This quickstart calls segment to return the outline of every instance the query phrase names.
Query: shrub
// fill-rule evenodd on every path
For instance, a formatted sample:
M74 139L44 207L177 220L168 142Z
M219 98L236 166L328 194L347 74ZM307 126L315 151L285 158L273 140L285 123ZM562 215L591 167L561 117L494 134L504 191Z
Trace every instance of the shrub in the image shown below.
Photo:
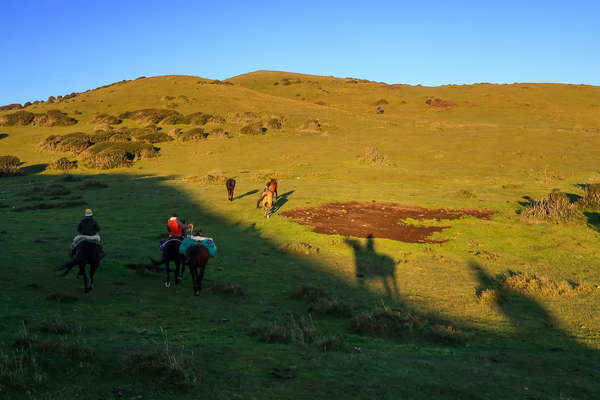
M229 133L227 132L222 128L221 128L218 127L211 130L210 135L212 137L221 138L225 138L229 137Z
M476 295L479 301L484 304L490 305L494 305L502 303L504 299L500 291L496 289L487 288L489 289L482 289L484 290L479 289L476 291Z
M68 152L79 153L86 149L94 144L90 136L84 133L79 132L63 135L51 135L42 141L41 146L43 149L51 151Z
M580 202L584 207L600 207L600 184L589 184L584 186L584 195Z
M388 164L387 157L379 152L375 147L367 147L365 150L365 154L363 158L365 163L371 166L379 167L384 166Z
M190 141L196 141L204 139L209 135L201 128L194 128L192 129L184 132L178 137L179 139L180 140L185 142Z
M22 105L18 103L13 103L15 104L3 105L5 106L0 106L0 111L4 111L15 110L23 108L23 106Z
M181 117L181 114L178 112L173 110L157 109L144 109L140 110L132 111L125 112L119 115L119 119L132 119L144 123L152 124L156 124L160 122L164 119L168 117L173 116Z
M0 176L11 176L22 175L23 171L20 167L21 162L19 158L15 156L8 155L4 156L0 156Z
M315 343L319 349L323 352L343 351L345 348L345 340L343 335L339 334L335 334L333 335L329 335L319 338Z
M292 298L302 299L309 302L308 312L317 312L317 313L341 316L349 316L352 311L352 306L344 300L336 296L329 293L321 288L310 285L303 284L294 289L291 295Z
M131 166L135 160L154 157L158 155L158 150L149 144L143 143L99 143L90 147L80 154L87 167L106 169Z
M468 199L476 197L473 193L469 191L464 189L459 189L455 194L455 196L459 198Z
M227 181L227 177L223 175L222 171L216 170L211 172L205 176L192 176L185 179L190 182L194 182L202 184L223 184Z
M388 105L388 101L386 99L382 98L373 103L374 106Z
M44 114L36 114L33 120L33 125L40 126L50 127L55 126L68 126L76 124L78 121L75 119L70 117L65 113L58 110L50 110Z
M59 159L51 162L48 166L49 169L65 171L68 171L72 169L77 168L77 162L76 160L72 161L65 157L63 157Z
M263 122L258 121L246 125L244 126L240 129L240 133L243 134L255 135L260 134L266 131L266 128L263 128L262 123Z
M174 140L173 138L166 134L158 132L153 132L155 133L150 133L142 135L136 136L135 139L136 141L143 142L150 144L158 143L162 142L166 142Z
M35 114L25 111L18 111L11 114L0 116L0 126L28 125L32 122L35 117Z
M283 117L279 117L281 118L273 118L269 119L266 123L266 127L269 129L281 129L283 126Z
M94 117L94 122L98 123L102 123L110 125L119 124L123 121L114 116L103 113Z
M196 125L204 125L211 120L212 116L212 115L200 112L195 112L197 113L190 114L185 117L185 118L187 122L185 123Z
M319 251L319 249L314 247L307 243L301 242L296 243L288 243L283 245L279 247L279 251L283 253L302 254L306 255L313 254L317 254Z
M537 276L533 274L521 272L515 272L509 271L508 276L500 276L499 279L503 289L508 291L513 290L528 293L533 295L550 296L556 296L571 295L577 292L580 288L579 284L565 280L556 281L550 278L543 276Z
M299 130L305 132L312 133L316 133L321 131L321 126L318 120L309 120L300 126Z
M123 370L129 374L138 377L146 378L150 380L173 385L190 385L199 381L199 366L192 351L189 355L177 354L167 346L164 350L138 351L129 352L124 357L122 361Z
M257 114L248 111L248 112L239 113L239 112L235 113L232 118L232 119L235 123L242 124L248 124L260 120L259 116Z
M271 321L273 322L258 321L251 324L249 331L250 334L256 336L262 341L268 343L293 343L303 345L314 342L319 337L319 333L314 325L311 316L306 317L302 316L298 318L290 315L280 321Z
M537 201L530 201L530 204L521 212L521 216L529 221L538 222L566 222L580 216L580 212L578 209L576 204L572 203L566 194L556 189L549 194L548 198Z
M367 334L377 336L403 336L411 333L418 328L421 323L418 317L410 311L402 310L393 310L385 306L361 313L352 319L352 327L354 331L360 334Z
M208 122L218 124L224 124L226 121L225 117L217 115L212 115L208 120Z

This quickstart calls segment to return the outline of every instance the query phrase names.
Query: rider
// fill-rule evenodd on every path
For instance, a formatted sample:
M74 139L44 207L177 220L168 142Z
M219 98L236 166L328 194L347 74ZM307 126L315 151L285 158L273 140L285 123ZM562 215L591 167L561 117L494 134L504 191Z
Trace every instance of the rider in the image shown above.
M182 240L185 230L194 227L190 224L185 224L178 219L177 215L174 212L169 219L167 225L167 229L169 233L169 238L176 238Z
M85 212L84 217L79 224L77 230L80 235L93 236L97 234L100 230L99 224L95 221L93 217L93 213L91 209L86 209Z

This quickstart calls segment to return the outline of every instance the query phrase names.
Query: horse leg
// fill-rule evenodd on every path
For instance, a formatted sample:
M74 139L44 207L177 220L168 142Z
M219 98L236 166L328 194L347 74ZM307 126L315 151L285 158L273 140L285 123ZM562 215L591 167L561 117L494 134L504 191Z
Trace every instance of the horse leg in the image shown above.
M84 284L84 293L89 293L89 292L91 289L88 277L86 273L85 266L85 264L80 264L80 271L82 272Z
M90 266L90 286L89 284L90 292L93 288L94 284L94 279L95 273L99 265L99 263L95 262L97 263L92 263Z
M170 260L166 260L165 265L166 265L165 270L166 268L166 282L165 280L164 285L167 289L168 288L171 286L170 279Z
M195 295L198 296L200 293L200 291L198 287L198 283L197 270L195 265L190 265L189 268L190 272L192 276L193 290Z
M180 262L179 258L177 258L174 260L175 264L175 282L176 286L179 282L180 278Z
M201 265L199 266L198 281L198 295L202 288L202 283L206 266L206 261Z
M185 258L181 257L180 258L181 270L179 279L183 281L185 269L185 265L186 261Z

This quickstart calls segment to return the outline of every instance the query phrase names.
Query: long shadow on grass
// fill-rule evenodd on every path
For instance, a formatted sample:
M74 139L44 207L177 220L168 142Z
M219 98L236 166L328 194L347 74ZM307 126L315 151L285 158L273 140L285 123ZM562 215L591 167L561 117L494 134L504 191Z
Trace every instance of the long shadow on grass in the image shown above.
M22 178L4 193L8 206L20 205L32 179L37 185L64 184L73 194L80 195L87 205L60 209L23 211L17 214L6 208L0 209L0 221L6 232L3 237L10 238L10 251L0 252L0 265L12 265L14 258L27 252L29 273L7 270L7 278L17 289L33 282L48 282L46 293L38 293L30 304L26 293L10 292L13 298L24 299L18 303L6 303L0 316L12 313L39 315L60 306L42 299L54 293L80 296L78 309L62 307L66 318L79 318L89 332L99 331L98 347L109 337L121 345L98 350L103 365L115 365L110 374L122 376L121 356L124 346L140 346L165 340L158 329L165 326L189 347L201 346L206 370L203 374L204 395L227 388L218 398L230 398L232 393L244 393L251 397L265 397L266 389L256 383L256 375L269 376L269 367L277 357L286 357L301 368L324 368L331 379L298 371L299 378L286 384L287 397L311 387L323 396L348 395L347 386L351 381L353 393L365 398L396 398L408 388L414 388L408 398L435 397L448 392L447 398L480 398L480 385L498 386L497 378L523 375L526 369L518 365L498 366L470 366L479 353L512 346L516 342L526 341L525 352L563 348L597 358L596 352L580 345L557 327L550 315L540 303L525 296L515 297L516 304L498 304L499 308L518 329L507 337L466 323L450 322L453 326L490 340L488 347L463 349L456 361L445 350L421 353L390 344L389 369L380 368L381 342L360 337L356 353L313 356L309 348L287 348L259 343L245 334L248 326L258 319L275 320L293 312L305 312L307 305L289 297L300 282L313 282L333 293L353 302L358 313L381 303L381 295L331 272L315 258L279 252L279 245L267 239L256 225L230 214L226 220L212 212L210 205L191 198L183 184L162 177L118 174L85 176L108 185L103 191L77 191L78 182L45 175ZM146 263L147 256L159 257L158 238L164 231L166 222L172 212L202 228L206 236L213 237L219 249L218 257L210 260L205 274L205 289L198 298L193 295L189 276L177 287L163 288L163 274L136 274L124 268L126 264ZM91 295L84 298L79 281L60 279L51 273L51 267L63 262L84 208L91 208L101 227L107 257L103 261L97 274L96 286ZM449 320L435 311L424 310L399 292L392 258L376 251L372 238L364 245L349 238L346 243L355 250L356 273L382 283L388 306L407 308L420 320ZM238 284L247 294L242 300L226 299L210 293L211 287L222 281ZM314 315L315 326L335 326L346 335L350 335L350 320ZM523 390L511 380L501 384L505 398L520 398ZM558 368L567 360L570 365L579 363L581 356L564 351L551 367ZM568 372L565 379L575 376L583 386L597 387L596 376ZM456 374L476 376L478 385L473 389L470 383L456 380ZM492 277L473 265L473 270L482 285ZM52 237L52 241L31 247L32 237ZM418 350L422 341L399 335L391 341L411 340ZM547 384L557 390L563 388L559 379ZM458 393L440 391L440 387L458 387ZM53 385L71 384L65 378L57 378ZM446 346L439 343L426 342L425 348ZM582 392L567 388L564 396ZM535 354L539 365L548 359ZM257 213L255 223L262 221L262 215ZM544 372L534 372L536 377L545 377ZM365 377L362 371L377 371ZM263 372L255 371L267 362ZM359 375L351 375L352 370L361 371ZM138 378L131 378L126 384L136 382ZM370 268L363 273L363 262ZM451 286L451 282L439 282L443 285ZM371 384L360 384L366 378Z
M3 139L9 136L8 134L4 133L0 133L0 139Z
M290 195L294 193L294 189L278 196L276 201L275 201L273 205L272 212L273 213L277 212L281 207L289 201L288 198Z
M237 196L233 198L234 201L237 200L241 199L247 196L257 193L259 191L256 189L249 191L241 195Z

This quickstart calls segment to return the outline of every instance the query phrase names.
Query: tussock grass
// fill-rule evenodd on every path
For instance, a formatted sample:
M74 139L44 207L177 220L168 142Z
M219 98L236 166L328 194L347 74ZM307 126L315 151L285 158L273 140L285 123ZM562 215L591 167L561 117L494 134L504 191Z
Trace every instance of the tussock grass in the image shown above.
M250 135L256 135L264 133L267 129L263 127L263 126L262 122L258 121L256 122L250 123L240 128L240 132L241 134Z
M76 329L75 326L67 322L60 316L56 316L56 317L42 322L39 327L39 331L45 333L50 333L60 335L65 335L75 333Z
M123 121L122 120L112 115L111 115L103 113L94 117L93 121L97 123L111 125L119 124Z
M210 132L210 137L213 138L229 138L229 133L224 130L223 128L217 127L218 128L213 128Z
M340 334L331 334L333 335L328 335L321 337L315 341L315 345L323 352L329 352L344 351L346 347L344 335Z
M231 121L237 124L244 125L245 125L256 122L260 120L260 117L256 114L252 112L248 111L246 112L238 112L234 113L231 117Z
M21 162L19 158L15 156L9 155L4 156L0 156L0 177L5 176L14 176L23 175L23 171L20 167Z
M39 353L63 357L78 362L94 360L96 355L94 350L79 340L70 337L65 339L47 340L35 344L35 350Z
M140 110L132 111L128 111L120 114L119 117L121 119L131 119L142 123L151 124L158 124L163 120L168 117L181 117L181 114L178 112L173 110L159 109L142 109Z
M44 149L49 151L66 152L71 152L77 154L83 151L94 144L90 135L80 132L73 133L64 135L50 135L43 140L40 145Z
M482 304L490 305L495 305L504 302L504 297L500 290L491 288L486 289L480 289L476 290L476 295L478 299Z
M356 333L377 336L405 336L412 333L419 328L421 321L417 315L407 310L393 310L385 305L371 310L363 312L354 317L352 321L352 328Z
M352 306L346 301L338 297L319 287L317 287L307 284L301 284L292 291L291 296L292 298L299 299L309 302L309 306L308 311L324 314L339 316L350 316L352 313Z
M76 124L78 121L75 119L70 117L65 113L58 110L50 110L43 114L36 114L33 120L33 125L40 126L48 127L59 126L68 126Z
M82 190L99 189L108 188L108 185L97 180L86 180L79 185L77 187L78 190Z
M506 275L500 276L499 280L503 289L507 291L516 291L538 296L547 296L551 297L558 296L567 296L574 295L581 291L583 287L574 282L566 280L555 280L545 276L539 276L534 274L523 272L516 272L511 271Z
M374 147L369 146L365 149L365 153L363 157L363 161L368 165L374 167L382 167L388 165L389 162L387 156L379 152L379 150Z
M47 381L47 376L43 373L36 360L32 355L30 351L19 351L12 354L6 353L0 348L0 393L5 393L11 391L23 393L44 387Z
M219 170L212 171L205 176L190 176L184 179L187 181L197 183L205 185L220 185L226 182L228 178L224 175L222 171Z
M308 120L303 123L298 129L300 131L308 133L317 133L321 131L321 126L319 121L315 119L311 119L313 120Z
M65 172L77 168L77 160L71 161L67 158L63 157L51 162L50 162L47 168L53 170L59 170Z
M0 117L0 126L23 126L28 125L35 119L35 114L27 111L22 110L11 114L7 114Z
M208 137L208 133L205 132L203 128L197 127L199 128L194 128L184 132L179 135L178 138L179 140L184 142L193 141L197 141L202 140Z
M230 297L245 297L245 293L243 289L239 285L229 282L224 282L220 283L217 283L209 289L212 293Z
M268 129L282 129L284 124L284 118L282 117L277 117L275 118L271 118L267 120L265 124Z
M584 196L579 200L580 204L584 207L591 207L596 208L600 207L600 184L588 184L584 186Z
M302 242L296 242L292 243L289 243L281 245L278 250L283 253L294 254L305 254L303 255L317 254L319 251L319 249L312 246L308 243Z
M556 189L549 194L548 198L537 201L531 200L528 206L520 214L523 219L530 222L547 222L562 223L581 218L581 213L576 203L572 203L566 194Z
M471 199L476 197L476 195L469 191L464 189L461 189L457 191L454 193L455 197L465 199Z
M304 316L296 317L293 315L289 315L281 320L271 321L257 321L251 324L249 331L251 335L256 336L262 341L268 343L278 343L306 345L314 342L319 337L319 333L314 325L311 316Z

